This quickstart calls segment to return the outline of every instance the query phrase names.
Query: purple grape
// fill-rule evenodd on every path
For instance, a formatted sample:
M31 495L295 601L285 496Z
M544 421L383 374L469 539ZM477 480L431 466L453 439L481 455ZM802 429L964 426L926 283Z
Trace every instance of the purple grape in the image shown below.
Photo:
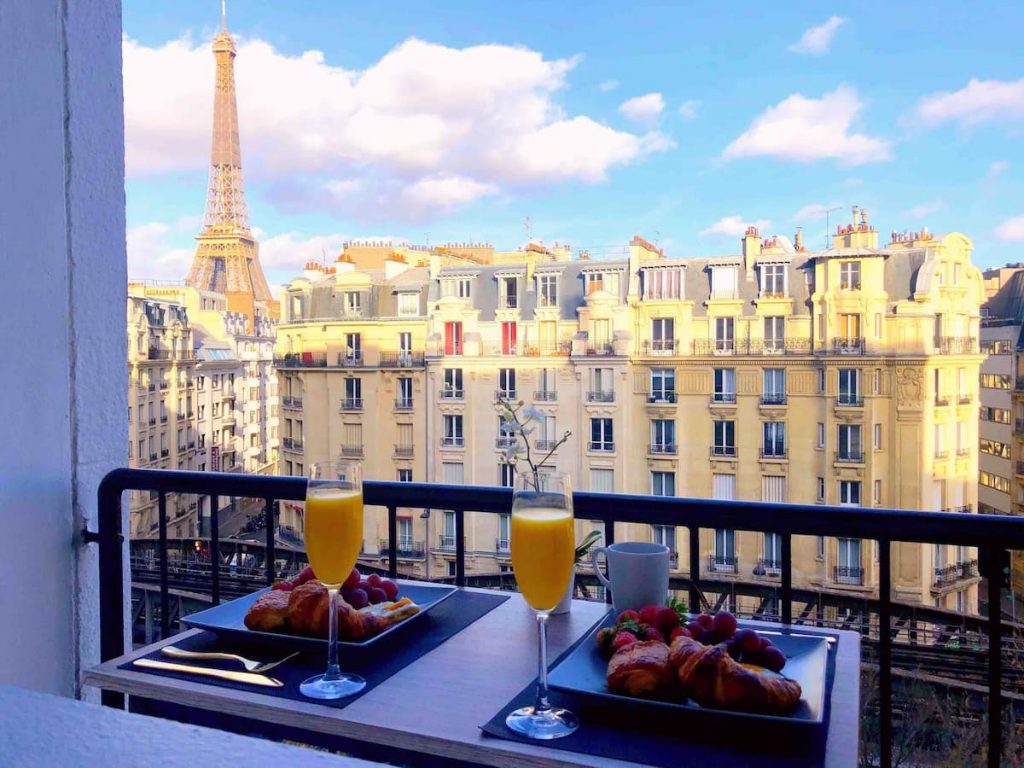
M347 601L356 610L366 607L369 603L368 593L359 587L351 591L350 599Z
M372 604L378 604L387 601L387 594L381 587L374 587L369 590L368 595L369 602Z
M762 665L768 669L775 672L780 672L784 667L786 663L786 659L783 653L774 645L762 651L761 656Z

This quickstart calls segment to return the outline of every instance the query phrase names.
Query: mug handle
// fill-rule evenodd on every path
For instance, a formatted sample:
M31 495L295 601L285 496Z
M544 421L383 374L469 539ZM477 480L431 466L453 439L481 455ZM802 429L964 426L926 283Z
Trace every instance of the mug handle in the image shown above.
M593 569L598 580L604 585L606 589L611 589L611 582L602 572L598 566L597 559L598 554L604 552L607 560L607 547L596 547L591 550L590 558Z

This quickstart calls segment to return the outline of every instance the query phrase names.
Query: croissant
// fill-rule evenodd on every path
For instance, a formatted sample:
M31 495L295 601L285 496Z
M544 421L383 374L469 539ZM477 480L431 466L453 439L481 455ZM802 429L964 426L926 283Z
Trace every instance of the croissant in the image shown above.
M271 590L260 596L249 609L244 618L245 626L251 630L266 632L277 632L286 631L290 593L286 591L276 590Z
M327 638L329 609L327 588L320 581L312 580L297 587L291 591L288 608L288 626L297 634L323 638ZM381 633L391 622L385 617L369 612L359 611L353 608L339 596L338 601L338 637L348 640L357 640Z
M659 641L647 641L629 644L617 650L610 660L607 669L607 685L611 692L636 697L657 698L670 691L675 683L673 671L669 664L669 647Z
M689 697L702 706L771 714L788 714L798 705L802 692L798 682L782 676L769 673L757 666L741 664L731 657L724 645L706 646L695 640L684 636L675 638L669 650L669 664L675 671L678 680Z

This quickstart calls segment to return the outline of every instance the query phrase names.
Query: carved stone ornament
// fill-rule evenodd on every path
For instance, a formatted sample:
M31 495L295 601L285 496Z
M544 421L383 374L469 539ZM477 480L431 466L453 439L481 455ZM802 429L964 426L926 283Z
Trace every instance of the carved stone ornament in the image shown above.
M909 367L897 368L898 405L903 406L912 406L920 404L922 397L922 391L921 374L919 368Z

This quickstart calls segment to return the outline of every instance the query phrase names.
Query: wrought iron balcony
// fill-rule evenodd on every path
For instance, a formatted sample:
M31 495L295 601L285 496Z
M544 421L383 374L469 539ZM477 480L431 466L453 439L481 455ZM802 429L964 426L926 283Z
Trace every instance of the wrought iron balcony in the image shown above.
M147 420L150 426L154 426L156 423L156 417L151 417Z
M440 533L438 540L438 550L445 552L455 552L457 539L455 534Z
M337 353L337 366L343 368L359 368L364 366L364 360L361 352L355 351Z
M714 392L711 399L712 403L718 405L734 405L736 402L736 392Z
M662 390L654 390L648 394L647 401L650 404L675 404L677 401L677 395L675 390L664 389Z
M781 560L769 558L759 558L757 563L752 570L752 574L756 577L778 578L781 576L782 566Z
M395 399L395 409L401 411L405 411L412 410L413 406L413 400L410 398L400 398Z
M282 408L291 409L301 409L303 406L303 399L300 397L282 397L281 402Z
M274 356L274 365L279 368L296 368L327 367L327 359L326 352L302 352Z
M495 549L496 553L500 555L510 555L510 539L506 538L497 538L496 540Z
M303 442L301 438L296 438L286 437L281 440L282 447L286 450L297 452L301 452L303 449Z
M340 452L342 457L360 457L364 455L364 449L362 445L343 445Z
M397 538L396 555L398 559L423 559L425 556L425 542L421 541L415 541L410 537L401 537ZM391 546L388 539L380 539L378 548L381 555L390 554Z
M614 452L614 442L610 441L588 441L588 450L596 452Z
M403 351L394 352L390 351L383 351L379 353L379 366L383 368L416 368L423 367L425 363L425 356L423 352Z
M414 447L410 445L402 445L394 444L394 453L395 457L406 458L414 456Z
M610 390L606 391L587 391L587 402L604 403L611 403L615 401L614 392L615 391Z
M557 398L557 393L552 390L537 390L539 391L534 391L533 396L534 401L541 402L554 402Z
M734 458L737 456L737 450L735 445L712 445L710 451L711 458L721 458L719 457Z
M864 582L864 568L856 566L833 566L833 582L842 585L848 585L861 586Z
M974 398L973 394L960 394L957 399L958 405L969 405L973 402Z
M514 294L510 295L506 294L499 294L500 299L499 304L500 309L514 309L518 308L518 296Z
M853 464L864 463L864 454L862 450L848 449L844 449L835 452L835 463L849 463Z
M612 342L591 342L586 345L586 355L591 356L611 356L615 355L614 346Z
M784 446L779 446L768 446L762 447L760 454L760 458L764 460L785 460L787 457L787 452Z
M849 393L840 393L836 400L837 407L863 407L864 403L863 395L860 393Z
M761 405L770 406L780 406L786 404L786 395L783 393L764 393L761 398Z
M440 391L441 399L450 400L462 400L464 397L464 390L460 388L456 389L451 387L446 386Z
M649 445L649 453L655 455L675 455L677 452L677 447L675 443L653 443Z
M161 458L167 458L169 455L169 449L164 448L160 450L160 454Z
M935 407L945 407L950 405L950 400L949 396L943 395L936 395L934 402Z
M516 437L512 435L499 435L495 441L495 447L499 449L507 449L513 447L516 443Z
M839 355L863 355L865 352L865 342L864 338L847 337L848 338L838 338L833 340L833 353Z
M440 438L442 448L460 448L464 447L464 438L461 436L448 436Z
M494 397L495 403L501 400L510 401L514 401L517 397L517 389L498 388L500 389L495 390Z
M974 337L941 337L938 341L938 346L940 354L946 355L951 354L973 354L978 352L978 340Z
M692 345L692 353L696 356L712 356L721 355L754 356L807 355L812 351L810 338L793 338L787 337L783 339L717 339L695 340Z
M678 339L655 339L653 340L645 340L642 344L642 350L645 355L665 356L678 354L680 344Z
M539 439L535 441L535 446L538 450L545 451L553 450L558 442L555 440L543 439Z
M940 588L978 577L979 576L978 565L978 561L975 559L935 568L934 570L933 587Z
M340 411L359 411L363 409L363 402L362 398L351 397L349 398L343 398L341 402Z
M711 553L708 559L708 570L712 572L721 573L738 574L738 561L735 554L725 554Z

